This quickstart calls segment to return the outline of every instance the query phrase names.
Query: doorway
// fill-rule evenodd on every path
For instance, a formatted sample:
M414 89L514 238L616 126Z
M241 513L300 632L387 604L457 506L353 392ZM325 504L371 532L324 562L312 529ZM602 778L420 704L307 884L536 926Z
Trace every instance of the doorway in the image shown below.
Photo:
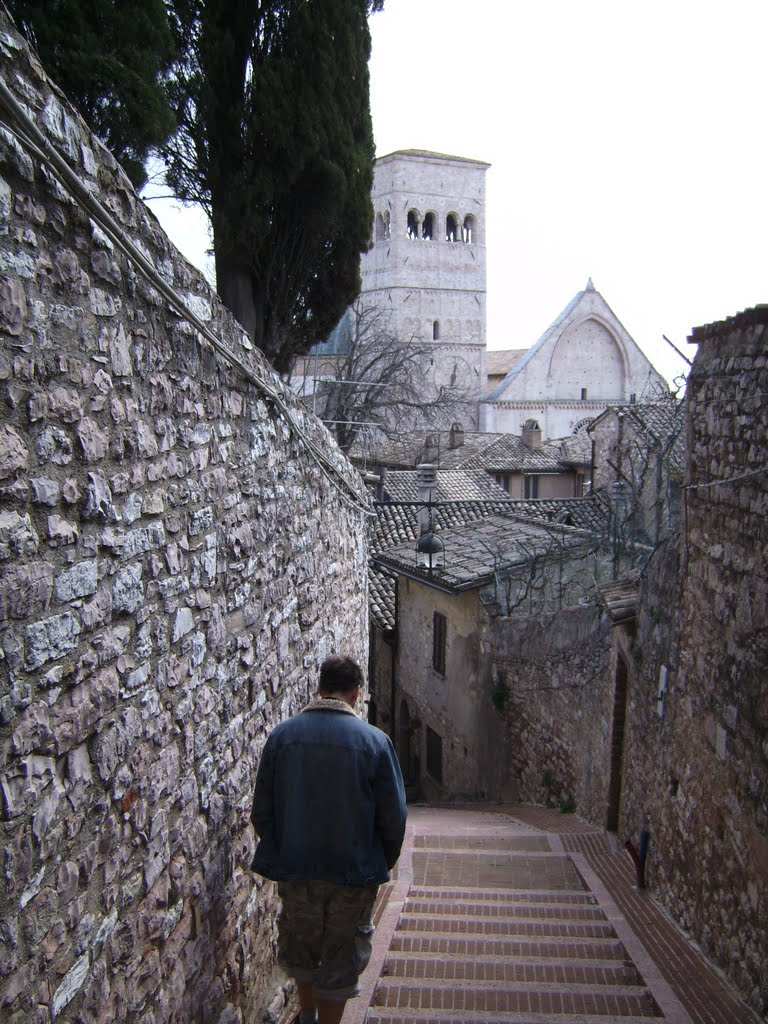
M628 683L628 666L623 657L619 656L616 669L610 760L610 771L606 827L609 832L617 833L618 829L621 799L623 755Z

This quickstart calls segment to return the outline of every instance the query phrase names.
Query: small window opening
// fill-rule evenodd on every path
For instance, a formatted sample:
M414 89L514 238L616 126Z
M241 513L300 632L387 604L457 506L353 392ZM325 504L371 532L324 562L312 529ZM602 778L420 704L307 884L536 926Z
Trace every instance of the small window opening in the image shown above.
M524 479L524 497L527 499L536 499L539 497L538 476L526 476Z
M377 242L385 240L386 236L386 231L385 222L383 216L379 213L376 217L375 237Z
M426 214L422 227L422 238L426 240L433 240L434 237L435 219L434 213L430 212Z
M475 241L475 219L472 215L467 215L464 220L462 237L465 243L471 243Z
M434 320L432 328L432 338L436 341L440 339L440 323L438 320Z
M415 210L408 211L407 220L407 237L410 239L414 239L418 238L418 219Z
M581 399L582 401L587 400L588 393L588 389L586 388L582 388L581 391Z
M449 214L446 219L446 241L455 242L458 237L458 220L454 214Z

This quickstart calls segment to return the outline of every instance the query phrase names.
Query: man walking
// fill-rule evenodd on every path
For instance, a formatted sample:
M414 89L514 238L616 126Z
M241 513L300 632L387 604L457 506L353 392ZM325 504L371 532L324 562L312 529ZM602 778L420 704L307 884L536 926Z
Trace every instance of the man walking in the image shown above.
M301 713L277 726L267 740L258 770L251 817L259 840L251 869L277 882L283 907L278 922L279 963L296 981L301 1009L300 1024L339 1024L347 999L359 993L358 978L371 956L372 914L377 891L398 859L404 835L406 814L404 786L392 742L383 732L359 719L354 709L363 680L360 666L349 657L331 656L321 665L318 695Z

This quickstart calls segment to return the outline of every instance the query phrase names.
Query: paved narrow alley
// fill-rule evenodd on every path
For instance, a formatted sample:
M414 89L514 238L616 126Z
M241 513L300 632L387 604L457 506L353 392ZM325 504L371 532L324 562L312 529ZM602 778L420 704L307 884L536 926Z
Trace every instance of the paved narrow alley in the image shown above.
M454 1024L473 1021L581 1024L635 1021L660 1024L753 1024L757 1019L658 908L646 892L636 890L633 864L625 850L613 851L604 833L569 815L536 807L472 808L435 808L411 806L406 841L394 881L383 890L373 959L362 979L362 997L349 1002L342 1024Z

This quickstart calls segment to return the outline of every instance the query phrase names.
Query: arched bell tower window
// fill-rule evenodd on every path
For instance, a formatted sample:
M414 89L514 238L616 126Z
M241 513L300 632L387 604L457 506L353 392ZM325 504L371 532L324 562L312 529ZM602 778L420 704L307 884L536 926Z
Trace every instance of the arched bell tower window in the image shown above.
M436 341L440 339L440 323L438 320L434 320L432 327L432 338Z
M425 240L433 240L435 233L435 214L432 212L428 212L425 216L422 226L421 238Z
M385 240L386 236L386 230L384 218L380 212L376 217L375 230L375 239L377 242Z
M407 237L410 239L416 239L419 237L418 222L418 217L415 210L409 210L407 217Z
M472 243L476 241L476 225L475 218L471 215L467 215L464 220L463 227L462 238L465 243Z
M446 241L453 242L457 241L459 236L458 219L455 214L449 214L446 219Z

